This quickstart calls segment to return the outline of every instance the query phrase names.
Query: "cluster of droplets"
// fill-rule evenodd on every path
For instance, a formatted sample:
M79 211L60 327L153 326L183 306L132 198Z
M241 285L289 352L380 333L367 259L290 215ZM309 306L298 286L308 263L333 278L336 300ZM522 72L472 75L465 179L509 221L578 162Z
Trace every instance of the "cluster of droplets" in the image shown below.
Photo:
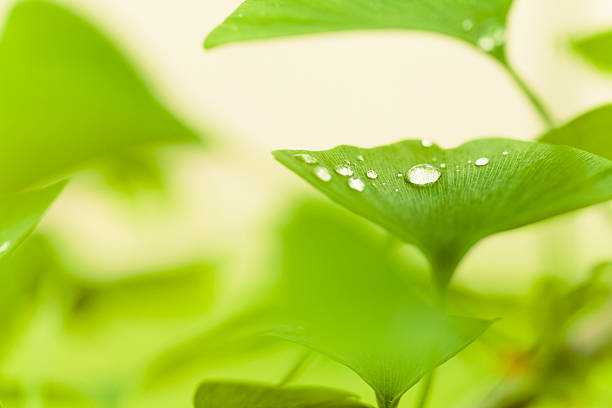
M442 162L439 167L426 163L422 163L413 166L404 174L400 172L396 173L398 178L403 178L412 185L419 186L425 186L435 184L442 176L442 169L446 169L448 165ZM348 177L347 182L348 187L356 191L361 192L365 190L366 184L358 177L354 177L355 172L351 166L351 162L347 160L344 163L336 165L334 169L337 174L343 177ZM314 173L322 182L329 182L332 178L332 174L327 168L317 165L314 169ZM314 165L318 163L317 159L309 154L305 153L300 153L293 156L309 165ZM472 164L477 167L482 167L488 165L491 160L487 157L480 157L474 160L467 160L467 164ZM376 180L380 177L375 170L371 169L366 171L365 176L371 180ZM422 139L421 144L425 149L434 146L432 142L426 139ZM359 155L355 158L361 162L365 161L364 155ZM7 249L3 246L0 247L0 253ZM462 171L458 165L456 165L456 172ZM509 151L503 151L502 155L508 155ZM396 187L393 191L398 192L401 191ZM382 185L388 184L383 181ZM4 244L8 247L8 243Z
M478 31L482 31L476 42L478 46L485 52L490 52L505 44L506 38L505 28L497 21L479 22ZM475 27L475 21L469 18L465 18L461 23L461 27L464 32L472 32Z

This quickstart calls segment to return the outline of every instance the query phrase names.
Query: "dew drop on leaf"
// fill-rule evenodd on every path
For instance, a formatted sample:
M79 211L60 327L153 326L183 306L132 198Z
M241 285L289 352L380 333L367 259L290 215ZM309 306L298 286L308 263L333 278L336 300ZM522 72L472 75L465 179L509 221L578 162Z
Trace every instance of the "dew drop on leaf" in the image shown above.
M348 180L348 184L351 189L361 192L365 190L365 185L361 179L357 178L351 178Z
M408 172L407 176L407 180L411 183L417 185L424 185L431 184L437 182L441 174L440 170L433 166L429 164L419 164L412 167Z
M478 46L483 50L487 52L488 52L492 51L495 47L496 44L495 39L489 36L484 36L478 39Z
M307 164L313 164L317 163L317 159L312 156L308 154L296 154L293 156L299 159L300 159Z
M421 145L424 147L431 147L433 144L433 142L429 140L425 139L424 138L421 142Z
M441 168L445 168L446 166L446 164L445 163L441 163L440 166Z
M378 178L378 174L373 170L368 170L366 174L369 179L374 179Z
M2 253L6 251L9 247L10 245L10 241L7 241L0 245L0 253Z
M315 175L321 180L325 182L326 182L330 181L332 177L327 168L321 167L317 167L315 170Z
M508 155L508 151L505 151L501 153L504 155Z
M464 31L471 31L474 26L474 24L473 20L469 19L465 19L462 23L462 27Z
M359 161L364 161L364 156L362 155L358 155L357 158Z
M351 167L347 165L337 165L335 168L336 173L343 176L352 176L354 172L353 171Z
M482 158L480 158L475 161L475 165L478 166L484 166L488 164L489 163L489 159L484 157Z

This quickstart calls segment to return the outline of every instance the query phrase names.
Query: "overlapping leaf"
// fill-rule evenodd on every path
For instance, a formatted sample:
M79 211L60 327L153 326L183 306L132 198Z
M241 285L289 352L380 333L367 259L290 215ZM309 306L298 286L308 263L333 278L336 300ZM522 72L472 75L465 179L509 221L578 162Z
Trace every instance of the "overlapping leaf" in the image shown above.
M265 384L213 381L207 381L198 386L194 399L194 408L331 408L366 408L370 406L358 401L354 395L344 391L327 388L310 386L280 387Z
M504 33L507 16L513 0L330 0L247 0L206 38L205 46L209 48L228 43L269 38L352 30L387 29L403 29L429 31L450 36L480 47L501 61L505 61L504 48Z
M542 142L567 145L579 148L612 160L612 104L608 104L594 109L579 116L565 124L546 133L540 139Z
M499 139L484 139L470 142L454 149L445 150L437 146L425 147L420 141L405 141L390 145L367 149L350 146L340 146L330 150L315 152L284 150L274 152L276 158L330 198L354 212L382 226L402 239L419 247L431 262L437 283L440 288L446 287L457 264L475 243L491 234L515 228L550 217L611 199L612 195L612 162L570 147ZM436 167L440 175L436 183L417 185L406 180L412 166L429 163ZM350 167L351 176L343 176L333 171L338 166ZM306 163L303 154L309 154L317 163ZM488 159L488 164L479 166L475 163L479 159ZM367 173L370 169L376 173L376 179L368 178ZM327 181L324 173L328 173L332 177Z
M388 255L369 227L345 217L341 211L318 205L307 205L299 210L284 230L281 257L282 277L278 301L280 320L283 325L272 330L275 335L324 353L349 367L362 377L374 390L382 407L394 407L403 393L429 371L454 355L478 337L488 327L489 322L476 319L451 317L408 285L402 265Z
M110 41L85 20L53 3L42 1L32 0L19 3L10 14L0 41L0 134L0 190L9 191L48 181L71 170L86 161L137 146L198 140L196 135L161 105L131 65Z
M608 31L576 41L573 45L575 50L579 53L595 66L600 69L605 71L612 72L612 31Z

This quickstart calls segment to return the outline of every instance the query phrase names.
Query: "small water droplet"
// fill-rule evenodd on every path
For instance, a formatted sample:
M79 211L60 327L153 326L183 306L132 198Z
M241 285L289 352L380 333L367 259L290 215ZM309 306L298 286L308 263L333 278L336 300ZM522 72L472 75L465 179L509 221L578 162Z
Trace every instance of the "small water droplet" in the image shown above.
M462 25L463 30L466 31L470 31L474 27L474 23L473 20L468 18L468 19L463 20Z
M5 241L0 247L0 253L6 252L10 245L10 241Z
M382 185L386 185L386 182L382 182Z
M468 160L467 163L470 164L472 163L472 160Z
M399 192L399 189L397 188L393 191L398 192Z
M351 178L348 180L348 184L350 188L360 192L364 191L365 187L365 185L361 179L357 178Z
M446 166L446 164L445 163L441 163L440 166L441 168L445 168Z
M508 155L508 151L505 151L501 153L504 155Z
M397 177L401 177L404 175L401 173L397 173Z
M364 156L362 155L358 155L357 158L359 161L364 161Z
M494 38L493 38L489 36L483 36L478 39L478 46L483 50L487 52L488 52L492 51L495 47L496 44Z
M335 167L336 174L337 173L343 176L352 176L354 173L351 167L346 165L339 165Z
M326 182L330 181L332 177L327 168L321 167L317 167L315 170L315 175L321 180Z
M421 145L424 147L431 147L433 144L433 142L427 139L423 139L421 142Z
M373 170L368 170L366 174L369 179L376 179L378 178L378 174Z
M431 184L437 182L441 174L439 170L435 167L429 164L419 164L412 167L408 172L407 176L407 180L411 183L417 185L424 185Z
M482 158L480 158L475 161L475 165L478 166L484 166L488 164L489 163L489 159L484 157Z
M313 164L317 163L317 159L312 156L309 154L303 153L305 154L296 154L293 156L300 159L307 164Z

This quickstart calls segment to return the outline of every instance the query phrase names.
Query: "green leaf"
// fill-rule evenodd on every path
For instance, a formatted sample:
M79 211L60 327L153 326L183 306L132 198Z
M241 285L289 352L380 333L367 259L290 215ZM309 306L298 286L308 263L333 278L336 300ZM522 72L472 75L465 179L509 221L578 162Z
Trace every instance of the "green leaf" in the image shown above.
M612 72L612 31L609 31L575 41L573 44L574 49L597 68L605 71Z
M19 3L11 12L0 41L0 87L2 94L0 101L0 182L0 191L15 190L56 179L92 159L109 155L142 145L154 145L198 140L196 135L161 105L137 72L112 42L85 20L69 11L49 2L32 0Z
M501 61L505 61L504 49L506 20L512 0L379 0L247 0L205 39L205 47L210 48L228 43L269 38L352 30L389 29L403 29L428 31L447 35L479 47Z
M413 272L404 263L388 254L379 235L373 233L371 226L347 217L342 211L325 206L309 204L300 208L284 229L281 251L282 278L278 294L279 319L284 325L272 329L271 333L321 352L349 367L359 375L373 388L382 407L395 407L401 396L424 375L456 354L483 333L490 322L476 319L452 317L428 300L422 290L412 287L407 274Z
M548 143L573 146L612 160L612 104L608 104L594 109L583 114L563 125L548 132L541 137L540 141Z
M320 387L306 386L285 387L281 388L272 385L223 381L206 381L198 386L194 399L194 408L332 408L366 408L370 406L359 402L354 395L344 391Z
M430 261L436 282L441 290L446 287L457 265L470 248L480 240L495 233L515 228L550 217L611 199L612 195L612 162L570 147L500 139L484 139L470 142L453 149L446 150L437 146L425 147L418 141L406 141L370 149L347 146L341 146L325 151L284 150L273 152L278 160L333 200L354 212L380 225L407 242L416 245ZM431 163L440 171L439 181L426 185L415 185L405 179L412 166ZM345 177L334 172L335 166L342 165L350 160L353 177ZM365 188L361 192L349 187L349 180L360 180ZM308 154L318 162L308 165L299 154ZM328 182L317 176L317 171L330 173L331 178ZM490 163L478 167L474 161L486 157ZM369 169L378 173L375 180L368 179L366 173Z

